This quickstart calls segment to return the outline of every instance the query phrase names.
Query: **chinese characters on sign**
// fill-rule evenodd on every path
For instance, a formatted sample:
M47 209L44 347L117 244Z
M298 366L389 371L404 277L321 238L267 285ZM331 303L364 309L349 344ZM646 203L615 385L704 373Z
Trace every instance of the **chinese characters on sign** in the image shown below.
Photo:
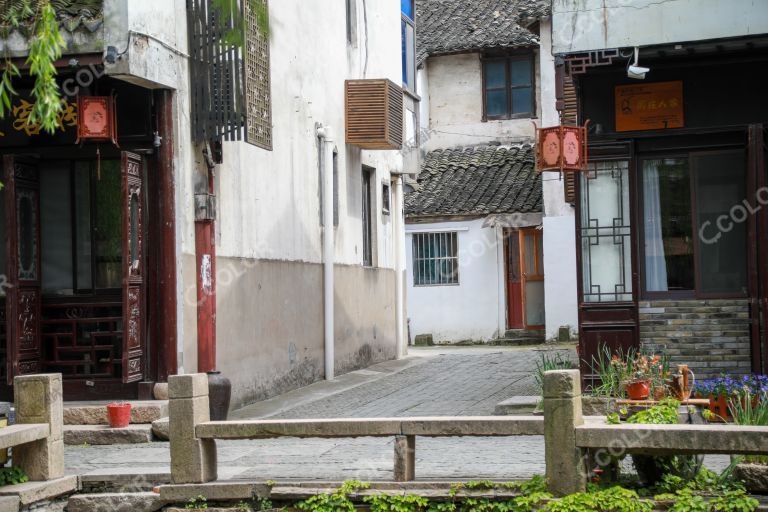
M29 123L29 117L32 111L34 104L24 99L19 99L18 103L10 111L12 117L11 124L12 129L17 132L22 132L28 136L40 135L42 127L39 123ZM58 115L58 129L63 132L68 128L77 126L78 113L76 104L70 102L66 99L61 99L62 109ZM5 137L6 135L4 131L0 129L0 137Z
M537 158L537 171L579 171L584 169L587 163L586 146L586 127L572 126L562 126L558 126L538 129Z
M684 128L683 93L683 86L682 81L672 81L670 82L648 83L616 86L615 93L616 132L675 128Z

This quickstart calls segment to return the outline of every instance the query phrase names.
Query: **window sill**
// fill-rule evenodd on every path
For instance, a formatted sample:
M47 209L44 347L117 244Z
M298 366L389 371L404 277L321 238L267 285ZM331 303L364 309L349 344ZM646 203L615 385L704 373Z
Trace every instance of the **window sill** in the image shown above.
M480 121L484 123L488 122L503 121L528 120L539 120L538 116L516 115L510 117L488 118L484 118Z

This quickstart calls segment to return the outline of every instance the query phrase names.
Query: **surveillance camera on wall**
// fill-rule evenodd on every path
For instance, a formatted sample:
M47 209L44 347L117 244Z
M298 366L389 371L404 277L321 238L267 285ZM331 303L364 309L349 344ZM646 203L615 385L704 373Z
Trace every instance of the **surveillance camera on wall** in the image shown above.
M646 73L650 72L650 68L633 65L629 65L627 71L627 77L635 79L646 79Z

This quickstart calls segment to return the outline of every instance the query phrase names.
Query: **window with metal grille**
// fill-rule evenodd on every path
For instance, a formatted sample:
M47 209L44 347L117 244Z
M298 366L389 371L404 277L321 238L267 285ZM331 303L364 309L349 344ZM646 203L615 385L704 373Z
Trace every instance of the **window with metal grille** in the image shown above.
M413 277L415 286L455 285L459 284L458 240L456 232L441 232L437 233L413 233Z

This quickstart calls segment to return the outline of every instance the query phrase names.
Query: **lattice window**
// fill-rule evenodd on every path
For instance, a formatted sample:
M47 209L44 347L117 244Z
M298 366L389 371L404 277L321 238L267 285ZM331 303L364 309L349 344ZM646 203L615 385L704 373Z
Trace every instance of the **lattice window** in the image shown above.
M459 283L458 238L456 232L440 232L436 233L413 233L413 274L415 286L455 285Z
M245 96L247 123L247 132L246 141L262 148L272 150L272 131L269 36L259 26L258 17L251 7L250 2L245 2L246 49L245 54ZM267 7L267 0L256 0L263 2Z

